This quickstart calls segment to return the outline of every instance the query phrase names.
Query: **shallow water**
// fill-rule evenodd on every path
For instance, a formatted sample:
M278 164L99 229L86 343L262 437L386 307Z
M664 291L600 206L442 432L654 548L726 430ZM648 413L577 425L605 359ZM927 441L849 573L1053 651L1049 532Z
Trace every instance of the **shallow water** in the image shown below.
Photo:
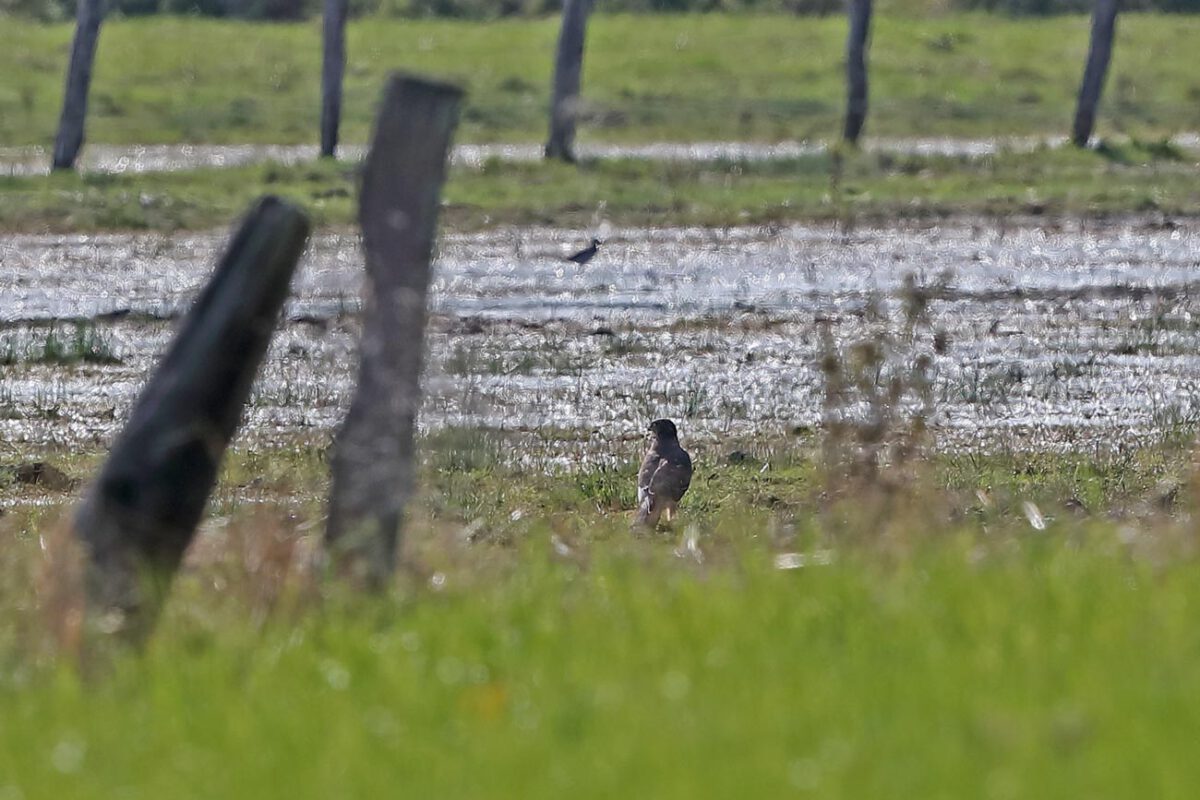
M316 159L319 151L315 145L220 145L198 144L160 145L87 145L79 163L84 171L106 173L138 173L239 166L267 162L293 164ZM798 158L828 151L827 143L816 141L792 141L776 143L743 142L655 143L636 145L580 144L577 153L582 158L705 162L726 160L761 161ZM1056 147L1066 143L1064 136L974 138L970 139L933 137L919 138L868 138L863 145L866 150L906 155L980 157L1003 152L1027 152L1043 146ZM518 144L460 144L453 149L452 162L477 168L488 161L529 162L542 159L542 146L535 143ZM0 148L0 175L15 176L45 174L50 170L50 152L44 147ZM1200 146L1200 134L1186 132L1171 139L1178 146L1194 149ZM338 156L349 161L360 160L365 152L363 146L342 146Z
M897 328L906 275L926 284L942 281L914 350L934 358L936 425L946 447L1088 448L1152 441L1199 422L1200 348L1200 232L1131 222L1121 226L996 229L980 225L855 230L850 236L828 227L630 230L611 231L598 257L582 268L560 258L587 239L586 231L515 229L446 237L440 248L433 287L425 427L483 424L556 439L548 449L563 456L626 436L636 439L648 418L674 416L695 442L723 443L772 431L810 429L822 420L821 328L841 347L879 332L873 309L881 309ZM0 240L0 360L8 354L0 391L0 436L9 442L103 444L117 432L143 379L170 337L171 319L186 309L216 260L225 232L180 235L8 236ZM347 406L353 384L361 270L356 237L323 233L312 242L248 410L245 435L254 441L328 436ZM121 363L60 366L44 363L47 336L70 342L75 320L90 320L88 334ZM945 335L944 353L931 349L934 329Z

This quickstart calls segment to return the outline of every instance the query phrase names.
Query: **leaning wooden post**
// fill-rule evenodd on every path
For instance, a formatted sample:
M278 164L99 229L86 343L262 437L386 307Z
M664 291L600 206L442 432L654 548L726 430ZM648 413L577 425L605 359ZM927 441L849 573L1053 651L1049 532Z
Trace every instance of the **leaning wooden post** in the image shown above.
M1092 17L1091 34L1088 55L1079 93L1072 131L1072 142L1079 147L1087 147L1094 129L1097 110L1111 57L1119 0L1097 0Z
M342 92L345 61L345 28L348 9L348 0L325 0L324 9L321 127L321 156L331 158L336 156L342 99Z
M857 144L866 119L868 108L868 78L866 61L872 6L872 0L848 0L849 27L846 50L847 102L843 136L844 140L853 145Z
M364 315L357 388L335 446L326 542L336 573L374 589L383 585L395 568L403 514L414 485L414 428L422 397L419 380L422 365L431 257L448 152L457 122L462 92L457 87L410 77L391 77L378 116L364 169L360 197L360 215L367 272L364 290Z
M560 33L557 46L550 111L549 136L545 148L545 158L558 159L571 163L576 160L574 145L577 118L579 114L582 65L587 21L591 8L591 0L564 0Z
M255 376L266 351L309 231L307 217L297 208L270 196L259 201L240 226L213 276L187 314L177 334L139 398L128 421L75 517L75 532L84 543L89 563L85 588L89 619L104 619L136 641L149 632L203 512L223 454L236 429Z
M96 49L104 12L104 0L77 0L76 26L66 78L62 110L54 146L52 165L54 170L66 170L73 169L78 155L83 145L88 97Z

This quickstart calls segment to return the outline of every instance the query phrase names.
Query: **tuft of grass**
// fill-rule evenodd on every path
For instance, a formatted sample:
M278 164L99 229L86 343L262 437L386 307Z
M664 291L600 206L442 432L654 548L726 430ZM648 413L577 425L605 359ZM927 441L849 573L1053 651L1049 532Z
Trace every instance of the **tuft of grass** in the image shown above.
M1136 138L1124 139L1104 139L1096 146L1096 152L1115 163L1126 165L1143 165L1158 162L1179 162L1187 160L1187 152L1167 139L1161 139L1148 141Z
M0 353L0 365L10 366L19 363L67 366L83 364L109 365L122 363L110 338L89 323L81 323L72 326L66 334L57 325L52 325L40 341L25 342L23 348L11 339L5 342Z
M491 473L502 463L501 450L504 445L500 436L490 431L463 427L445 427L425 438L425 452L429 454L427 461L429 468L437 473Z

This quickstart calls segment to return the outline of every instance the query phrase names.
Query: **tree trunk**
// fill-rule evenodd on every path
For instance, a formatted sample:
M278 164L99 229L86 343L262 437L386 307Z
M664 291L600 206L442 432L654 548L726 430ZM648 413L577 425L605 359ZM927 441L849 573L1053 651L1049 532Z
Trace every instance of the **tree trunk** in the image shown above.
M63 105L56 137L52 162L54 170L66 170L73 169L84 140L87 104L96 48L104 12L104 0L77 0L77 14L76 25L65 85Z
M85 587L89 618L116 620L112 626L137 641L149 632L202 514L224 452L237 427L256 372L265 353L308 233L308 221L302 211L270 196L259 201L238 230L215 273L183 321L179 331L140 396L99 475L89 489L75 519L75 530L90 558Z
M415 422L422 400L420 383L431 256L447 159L463 93L455 87L397 75L390 79L378 117L362 178L360 213L367 272L364 290L364 316L357 387L335 447L326 542L336 571L353 582L373 588L384 586L395 567L404 510L413 488Z
M1119 0L1096 0L1092 21L1089 50L1078 98L1072 133L1072 142L1078 147L1087 147L1095 126L1096 113L1103 89L1111 56Z
M872 6L871 0L848 0L849 27L846 52L847 88L847 103L843 137L845 141L853 145L857 144L866 119L868 107L868 78L866 61Z
M545 149L545 156L549 159L560 159L572 164L575 160L574 144L577 118L579 114L582 64L587 21L591 8L591 0L564 0L561 27L556 54L550 113L549 136Z
M345 61L345 28L348 9L348 0L325 0L324 10L322 87L321 134L321 157L336 157L342 100L342 92Z

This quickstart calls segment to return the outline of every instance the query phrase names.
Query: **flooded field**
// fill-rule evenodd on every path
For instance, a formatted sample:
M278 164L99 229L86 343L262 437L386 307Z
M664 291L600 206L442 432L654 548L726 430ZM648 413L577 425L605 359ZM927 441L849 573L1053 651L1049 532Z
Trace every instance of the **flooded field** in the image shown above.
M239 166L268 162L293 164L316 160L319 151L315 145L157 145L129 146L91 145L82 153L81 168L86 171L105 173L138 173ZM764 160L792 158L824 152L827 145L816 142L788 142L773 144L746 142L658 143L639 145L579 145L578 154L584 158L630 158L671 161ZM908 143L892 142L875 143L885 149L901 146L913 153L983 155L1007 146L1027 150L1038 145L1043 140L952 140L930 139ZM543 159L543 146L535 143L521 144L457 145L451 157L453 163L477 168L490 160L510 162L531 162ZM0 174L13 176L47 174L50 170L50 154L44 147L0 148ZM345 160L361 160L366 153L362 145L343 145L338 155ZM1064 139L1046 143L1060 145Z
M1118 226L1016 227L1001 230L989 225L854 230L850 235L828 227L633 230L610 231L599 255L585 267L561 259L592 232L543 229L502 230L444 238L436 266L424 428L466 425L521 431L546 442L547 457L610 448L613 441L636 442L650 417L675 416L692 442L716 447L768 433L805 434L822 418L823 379L817 364L828 347L873 337L872 304L897 320L906 279L940 287L929 306L929 327L942 341L915 344L934 359L935 424L943 447L1080 449L1154 442L1200 423L1200 235L1193 229L1134 222ZM36 445L103 446L117 432L143 380L216 259L226 232L195 235L5 236L0 241L0 440ZM248 411L243 441L327 440L347 406L353 384L361 270L356 237L322 233L312 243Z
M93 144L83 151L80 166L83 171L106 173L141 173L238 166L269 162L293 164L317 159L319 149L314 145L216 145L194 144L166 145L115 145ZM743 142L652 143L639 145L579 144L578 153L581 158L611 159L624 158L663 161L709 162L726 160L759 161L791 159L827 152L828 143L817 141L787 141L777 143ZM865 141L864 150L902 155L980 157L1005 152L1028 152L1040 147L1057 147L1066 143L1066 136L1004 137L977 139L933 137L900 139L873 138ZM504 162L533 162L543 158L543 145L535 143L518 144L460 144L453 149L452 162L477 168L492 159ZM46 174L50 171L50 151L41 147L0 148L0 175L16 176ZM1193 149L1200 147L1200 133L1174 135L1170 142L1179 147ZM366 151L362 146L354 145L341 147L338 155L345 160L360 160Z

